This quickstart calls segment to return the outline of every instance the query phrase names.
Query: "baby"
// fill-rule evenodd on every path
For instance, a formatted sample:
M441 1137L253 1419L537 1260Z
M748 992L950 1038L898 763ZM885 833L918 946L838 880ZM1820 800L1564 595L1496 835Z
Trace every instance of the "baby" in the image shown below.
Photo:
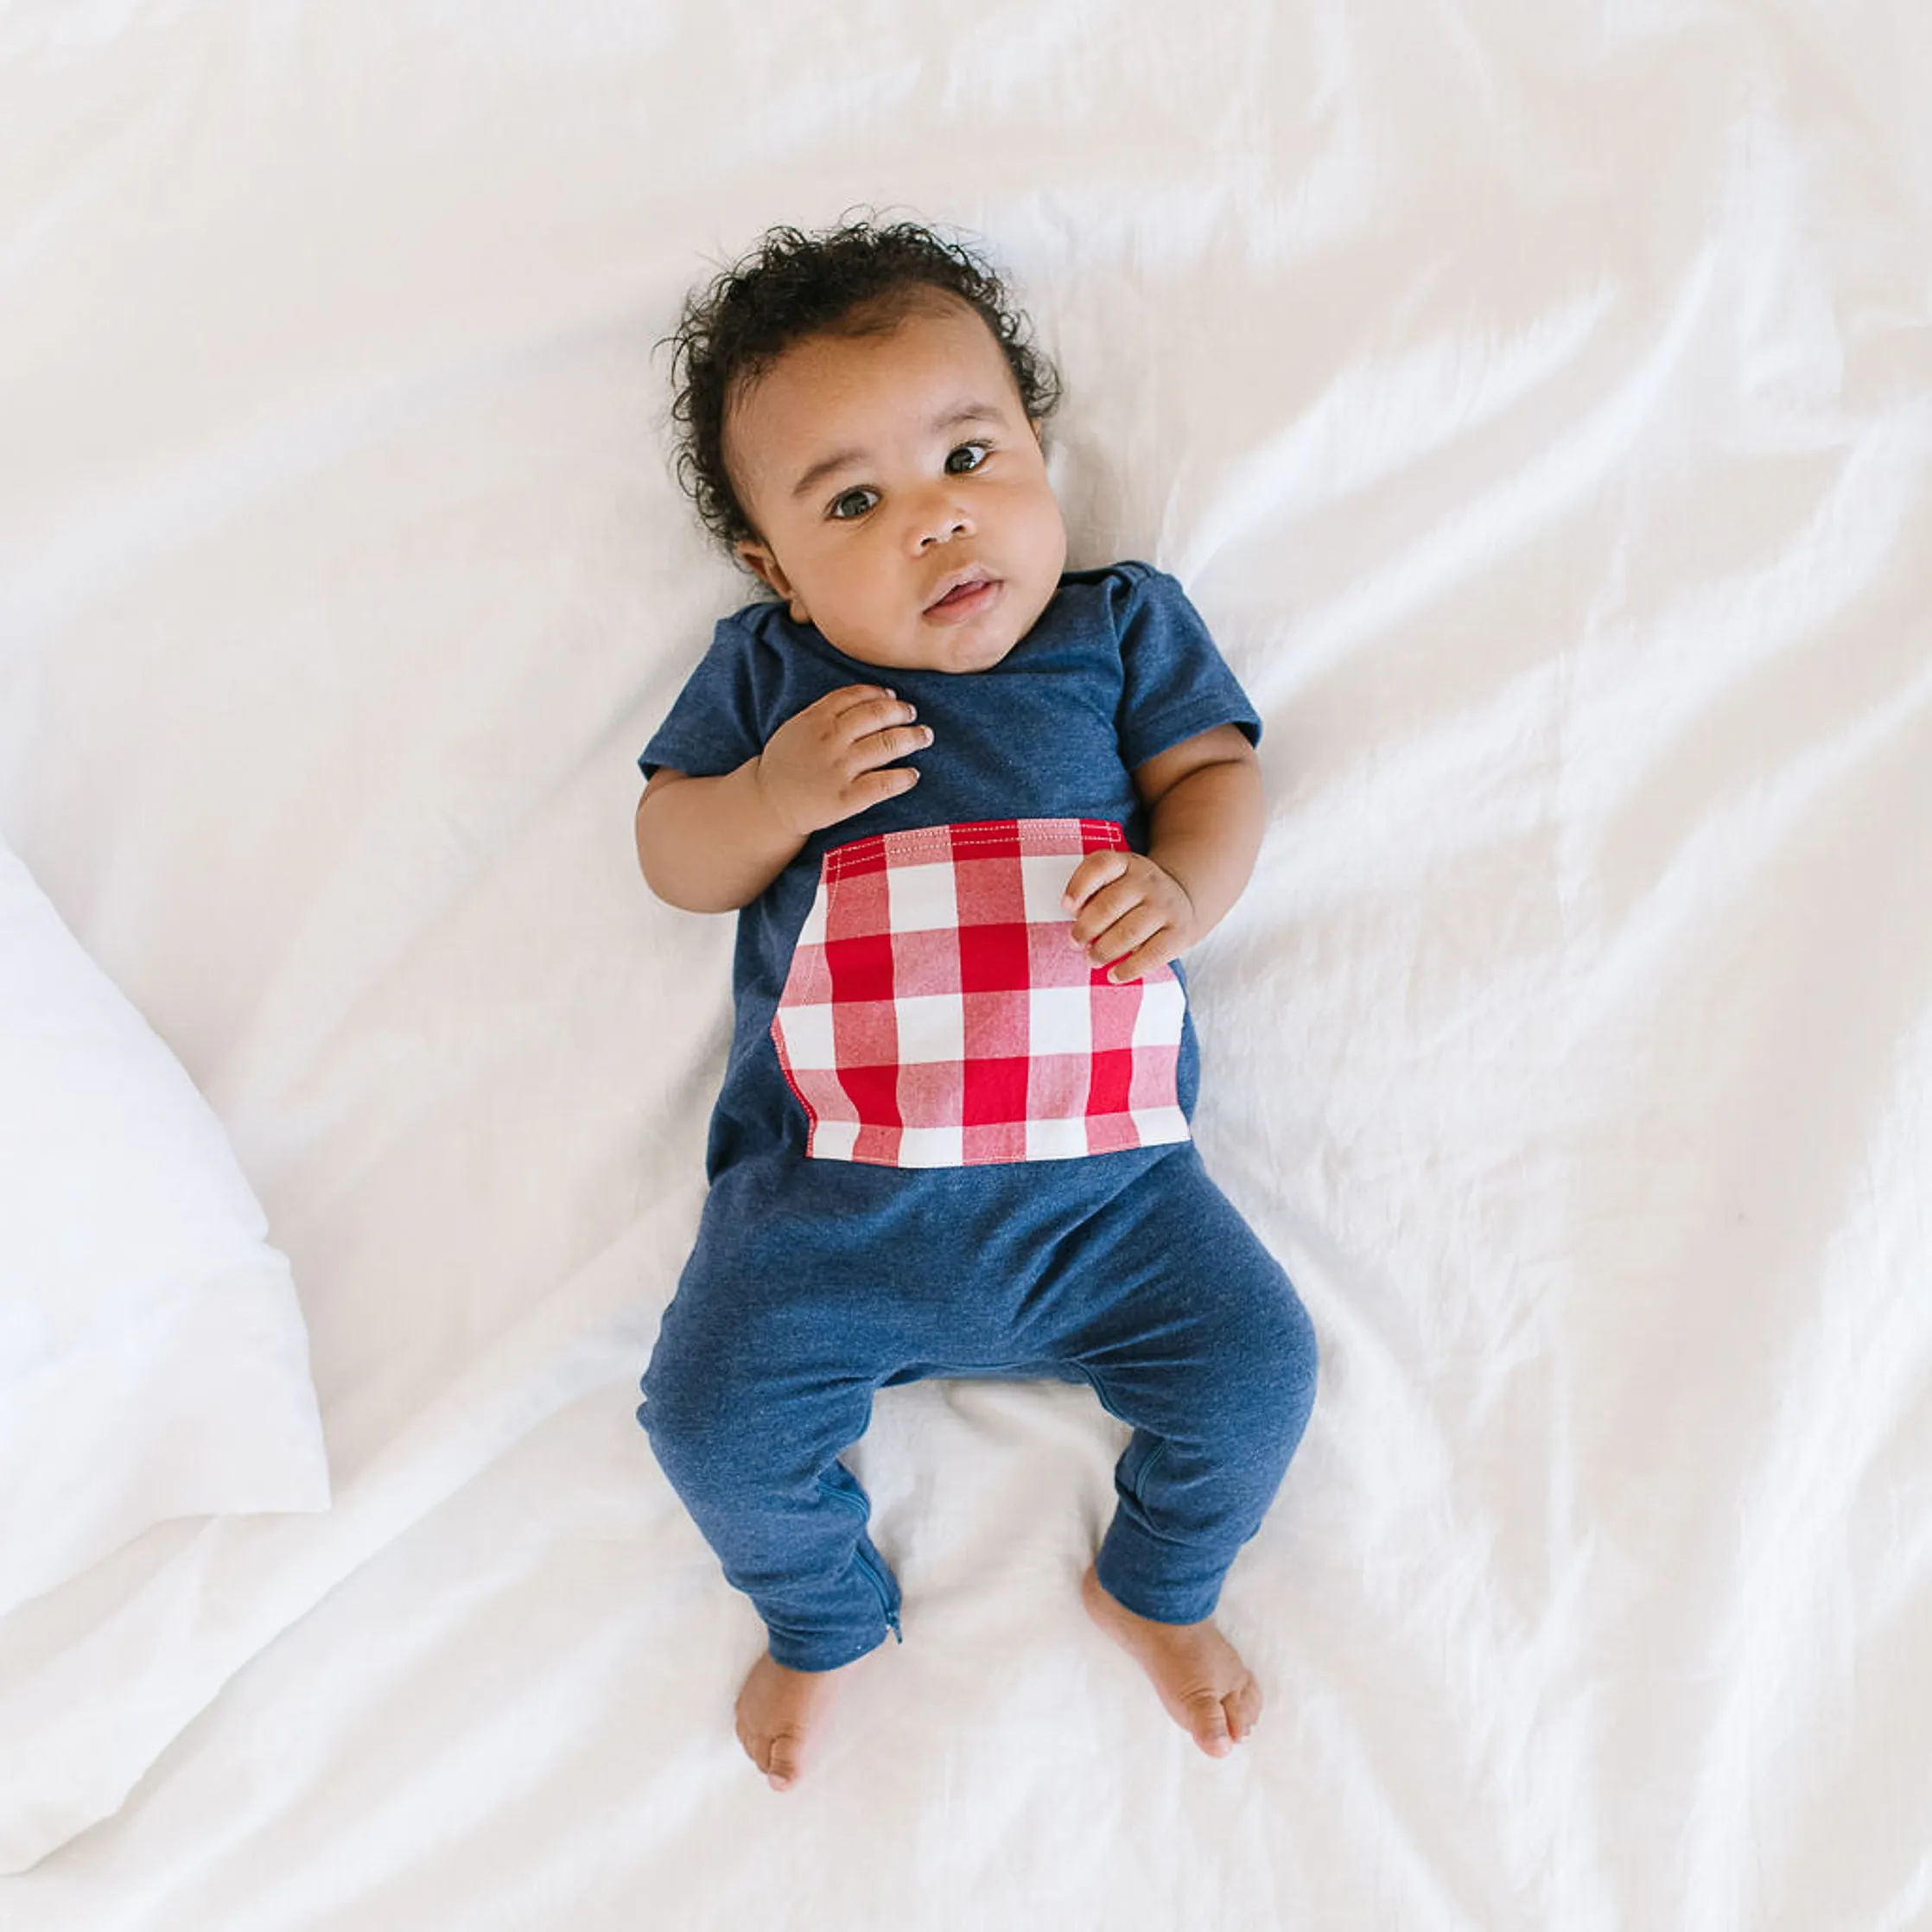
M1039 438L1058 386L996 276L973 251L912 224L853 223L817 236L782 229L688 304L677 340L682 474L705 521L772 594L728 618L645 752L636 846L650 887L677 907L737 913L734 1035L708 1141L709 1191L698 1236L650 1360L639 1416L668 1478L768 1634L737 1700L737 1736L776 1789L797 1778L841 1672L899 1630L899 1590L867 1533L867 1499L840 1455L864 1433L877 1389L932 1376L1078 1380L1133 1431L1115 1473L1118 1508L1082 1589L1093 1619L1145 1669L1168 1712L1209 1755L1224 1756L1257 1722L1261 1690L1211 1617L1229 1564L1260 1524L1307 1420L1317 1371L1312 1329L1284 1273L1208 1178L1189 1137L1198 1059L1176 958L1223 918L1247 882L1264 824L1255 715L1175 582L1139 562L1073 572Z

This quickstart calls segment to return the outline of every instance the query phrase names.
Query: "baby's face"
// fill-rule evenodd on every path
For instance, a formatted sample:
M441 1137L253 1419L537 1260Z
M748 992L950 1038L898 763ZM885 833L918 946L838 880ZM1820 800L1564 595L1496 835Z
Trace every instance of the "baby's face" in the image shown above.
M997 664L1031 628L1054 593L1065 561L1066 535L1037 437L997 340L966 305L938 295L880 335L807 337L732 400L725 425L725 457L758 538L740 545L740 554L802 621L813 623L842 651L871 666L972 671Z

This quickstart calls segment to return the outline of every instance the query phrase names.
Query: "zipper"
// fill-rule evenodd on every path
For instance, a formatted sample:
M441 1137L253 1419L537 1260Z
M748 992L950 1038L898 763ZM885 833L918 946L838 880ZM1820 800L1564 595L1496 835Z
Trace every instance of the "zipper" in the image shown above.
M883 1617L896 1642L904 1643L899 1611L893 1599L893 1593L882 1568L861 1541L854 1546L853 1554L855 1563L877 1597ZM858 1515L862 1524L869 1521L869 1508L861 1496L820 1478L820 1487L825 1495Z

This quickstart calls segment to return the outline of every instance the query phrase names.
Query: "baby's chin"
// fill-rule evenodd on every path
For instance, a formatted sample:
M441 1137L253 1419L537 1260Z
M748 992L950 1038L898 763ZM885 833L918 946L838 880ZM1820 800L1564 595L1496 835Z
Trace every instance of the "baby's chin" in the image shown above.
M987 670L1003 660L1033 631L1058 586L1058 579L1042 592L1007 582L1000 606L979 620L956 626L923 621L917 648L932 668L960 671Z
M917 654L918 668L956 674L966 674L990 670L1006 658L1021 639L1018 637L1002 633L990 637L950 636L930 641Z
M1011 625L982 629L921 625L912 635L886 642L867 639L844 639L828 632L829 639L844 655L883 674L908 670L963 674L990 669L1004 659L1021 640L1025 632L1015 633Z

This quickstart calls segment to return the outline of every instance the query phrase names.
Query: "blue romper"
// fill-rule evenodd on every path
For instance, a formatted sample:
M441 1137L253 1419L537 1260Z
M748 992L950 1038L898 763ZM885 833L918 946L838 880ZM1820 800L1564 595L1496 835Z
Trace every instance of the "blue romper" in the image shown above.
M1142 563L1070 573L1036 626L998 665L969 675L863 664L769 601L728 618L639 762L707 777L737 769L796 712L846 684L889 684L934 731L914 789L817 834L737 921L734 1034L707 1147L710 1186L697 1239L653 1349L639 1414L662 1466L736 1586L753 1597L778 1662L808 1671L844 1665L898 1629L899 1588L866 1533L867 1498L839 1457L865 1431L878 1388L935 1375L1083 1380L1134 1433L1116 1469L1117 1509L1096 1560L1102 1586L1133 1611L1169 1624L1209 1617L1236 1551L1257 1529L1307 1421L1317 1370L1313 1331L1284 1273L1207 1176L1188 1135L1199 1061L1178 968L1115 989L1068 944L1058 895L1085 849L1147 843L1132 769L1186 739L1229 721L1258 739L1260 722L1178 583Z

